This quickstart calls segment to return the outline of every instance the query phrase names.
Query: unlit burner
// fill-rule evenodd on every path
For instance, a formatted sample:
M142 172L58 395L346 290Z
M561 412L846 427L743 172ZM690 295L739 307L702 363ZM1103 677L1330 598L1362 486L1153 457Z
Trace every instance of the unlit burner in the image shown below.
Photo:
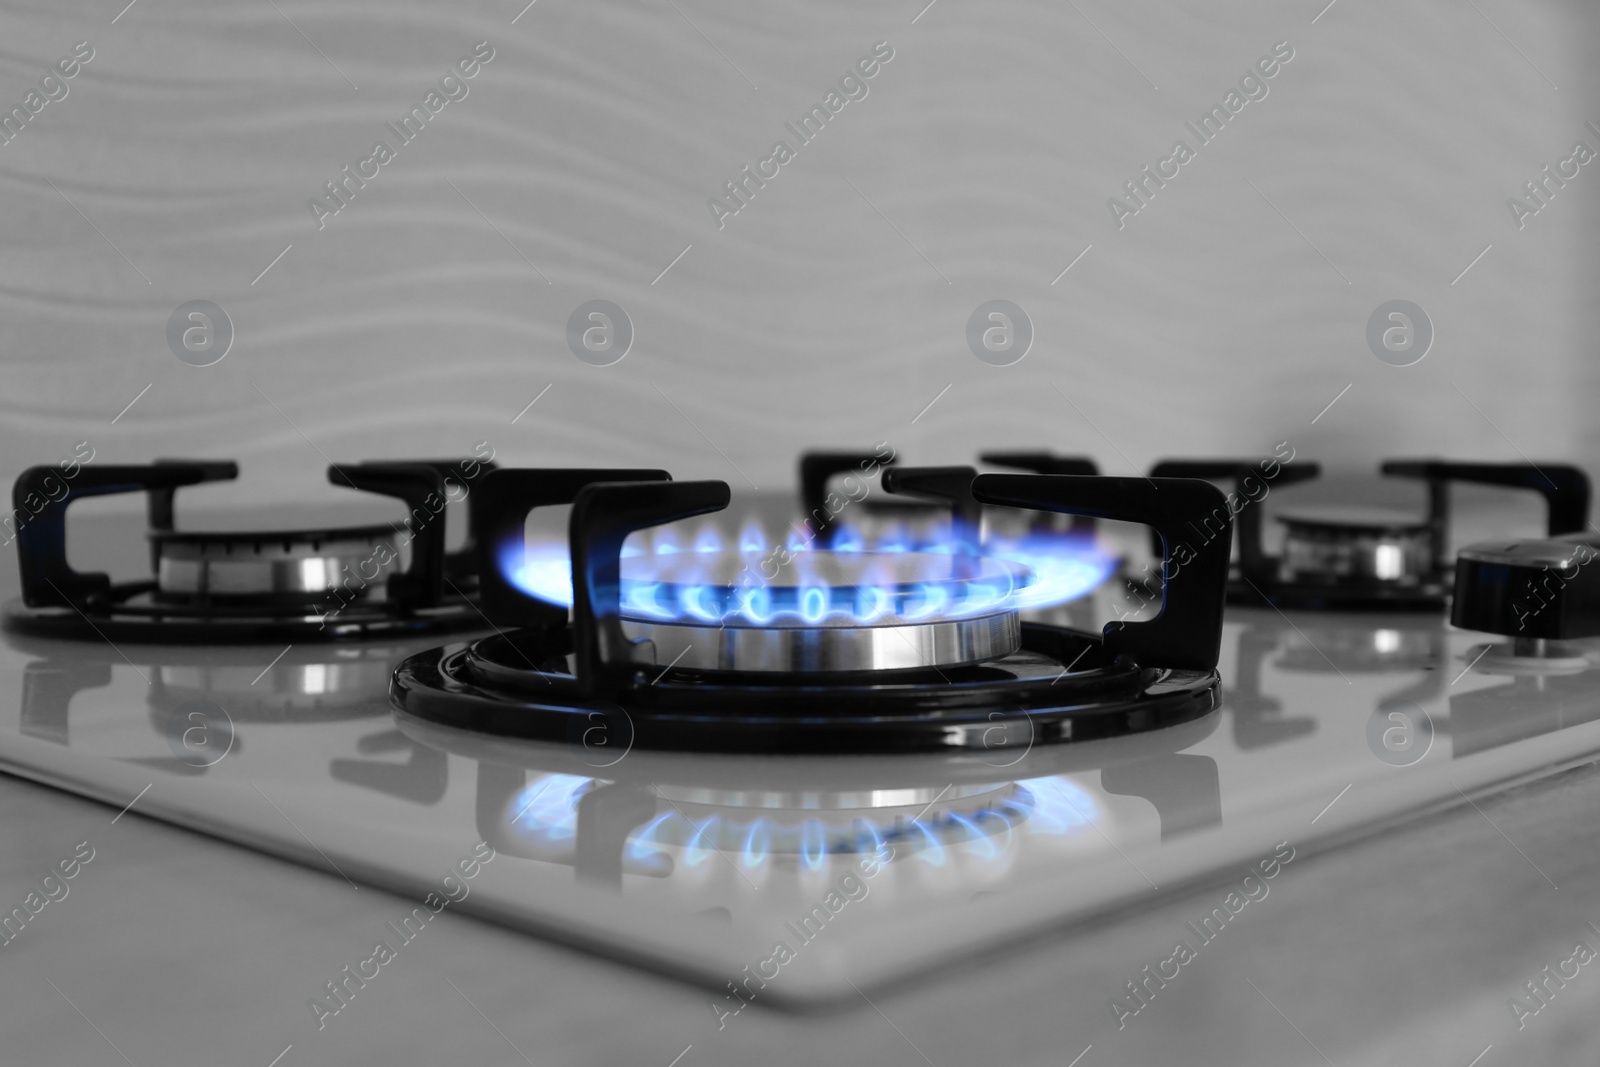
M317 531L237 532L152 531L150 535L157 573L156 599L165 603L208 602L219 604L309 604L333 592L347 576L357 575L364 560L369 562L395 533L389 526L366 526ZM349 596L364 598L381 583L349 581Z
M480 625L474 514L469 509L466 544L456 553L446 552L444 508L450 486L465 487L493 464L476 460L376 461L328 469L330 483L401 500L408 509L406 523L265 531L199 531L175 528L174 500L177 489L237 478L238 466L227 460L159 460L149 465L97 465L80 469L63 491L54 467L32 467L19 475L13 494L34 516L18 532L22 596L0 610L6 626L36 635L111 642L198 643L306 642L452 631ZM67 558L67 507L81 497L143 492L148 500L151 572L128 580L116 580L108 573L74 571Z
M1317 509L1302 509L1279 517L1286 530L1281 566L1287 580L1316 583L1343 584L1390 583L1397 586L1416 586L1428 579L1434 556L1433 532L1428 521L1406 512L1381 508L1332 507Z
M1008 560L948 553L812 551L769 580L761 578L757 558L729 553L691 553L624 556L620 602L624 632L634 643L638 662L710 671L824 673L934 669L980 663L1011 654L1021 646L1021 623L1011 595L1033 582L1032 571Z

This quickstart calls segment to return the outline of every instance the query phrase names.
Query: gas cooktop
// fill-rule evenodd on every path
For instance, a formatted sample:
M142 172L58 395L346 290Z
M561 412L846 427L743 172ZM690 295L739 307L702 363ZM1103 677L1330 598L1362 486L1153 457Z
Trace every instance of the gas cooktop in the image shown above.
M1457 629L1444 609L1360 611L1275 605L1220 607L1229 579L1227 527L1183 533L1191 513L1231 509L1225 494L1183 477L1096 479L1073 460L1012 454L984 458L1031 474L973 477L967 468L891 468L888 490L829 498L827 486L861 457L833 454L802 466L809 525L780 497L735 501L719 483L669 483L653 472L494 471L479 486L475 597L484 636L453 643L386 630L356 641L173 645L11 630L0 645L0 768L397 893L425 909L449 908L709 984L715 1025L728 1026L747 1001L825 1001L1028 937L1040 928L1128 905L1221 871L1280 870L1298 855L1588 758L1600 748L1600 642L1593 640L1588 533L1474 544L1451 571ZM1150 551L1142 531L1085 517L1144 521L1164 531L1165 592L1132 582ZM1469 529L1509 532L1523 519L1509 500L1460 516ZM529 534L536 504L573 504L566 536ZM91 515L79 529L92 543L124 542L127 523ZM304 513L295 528L321 530L325 515ZM747 565L766 581L739 584Z

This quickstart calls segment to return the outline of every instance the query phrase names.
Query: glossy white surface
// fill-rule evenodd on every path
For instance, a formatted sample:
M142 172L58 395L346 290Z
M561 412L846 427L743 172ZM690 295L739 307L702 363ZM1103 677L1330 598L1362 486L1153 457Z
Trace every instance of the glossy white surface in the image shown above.
M1483 642L1427 616L1336 616L1233 610L1224 636L1224 709L1196 723L1121 739L965 757L721 757L556 747L496 741L394 718L386 699L388 665L431 641L392 646L184 649L7 639L0 656L0 762L8 771L239 843L421 901L480 839L498 851L452 908L720 988L785 945L794 953L763 992L769 1002L833 1000L1029 937L1039 929L1133 903L1223 870L1244 870L1285 841L1292 850L1355 836L1577 761L1600 749L1600 671L1530 672L1496 654L1469 666ZM795 924L820 904L837 936L805 939ZM863 879L860 864L883 840L894 858ZM578 812L583 794L592 792L592 822Z
M1600 884L1599 779L1593 765L1492 798L1484 795L1517 775L1537 777L1594 749L1598 690L1592 673L1515 678L1483 669L1521 667L1493 652L1456 681L1477 641L1430 618L1354 618L1233 611L1223 650L1224 707L1214 718L1155 737L1054 753L1080 763L1057 767L1099 814L1098 833L1052 834L1024 819L992 860L963 845L940 867L908 848L851 904L735 1017L714 990L771 952L760 938L814 902L797 862L771 863L753 888L719 857L662 878L626 873L622 895L578 879L566 856L531 859L502 850L412 946L321 1028L310 1004L347 965L358 966L477 839L479 790L527 780L497 745L443 753L428 731L395 723L382 694L394 648L292 649L262 674L282 648L177 651L32 643L7 636L0 661L4 751L14 769L104 798L105 807L7 779L0 786L0 888L15 906L82 840L100 851L69 888L0 951L7 1055L21 1062L121 1062L171 1064L500 1062L568 1063L926 1063L1118 1063L1336 1064L1433 1062L1570 1063L1593 1057L1600 985L1575 981L1520 1031L1506 1001L1583 931ZM645 769L662 797L692 813L709 800L772 804L784 769L830 783L833 799L904 815L984 804L993 792L941 779L921 760L759 761L739 790L710 790L718 761L631 753L611 774ZM1280 839L1297 854L1202 954L1121 1029L1111 1001L1218 906ZM226 708L237 732L226 756L203 773L180 762L168 740L194 722L166 712L197 696ZM1411 700L1432 718L1436 740L1415 766L1388 766L1367 746L1367 719ZM142 551L88 522L84 556L137 567ZM1476 528L1510 530L1529 521L1524 512L1472 518ZM247 843L246 850L166 825L165 819ZM593 946L624 963L552 944L551 938ZM822 1013L792 1010L820 996ZM727 921L692 913L726 907Z

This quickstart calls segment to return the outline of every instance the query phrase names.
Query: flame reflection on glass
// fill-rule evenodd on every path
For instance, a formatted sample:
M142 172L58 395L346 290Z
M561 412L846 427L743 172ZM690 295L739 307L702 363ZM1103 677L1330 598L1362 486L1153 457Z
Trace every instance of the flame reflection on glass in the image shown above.
M1019 780L979 808L961 811L932 809L912 818L887 815L877 819L847 810L800 818L767 816L755 810L733 808L692 816L670 805L630 834L623 859L628 873L667 874L679 866L692 871L720 854L747 873L764 874L780 856L802 874L826 872L834 857L873 855L886 843L893 845L898 856L914 857L920 864L940 869L958 855L966 862L989 863L1004 859L1019 828L1038 836L1073 837L1087 830L1100 816L1099 806L1088 792L1067 776ZM553 773L532 780L510 799L504 812L509 830L536 855L558 861L571 855L576 842L578 802L597 783L591 778Z

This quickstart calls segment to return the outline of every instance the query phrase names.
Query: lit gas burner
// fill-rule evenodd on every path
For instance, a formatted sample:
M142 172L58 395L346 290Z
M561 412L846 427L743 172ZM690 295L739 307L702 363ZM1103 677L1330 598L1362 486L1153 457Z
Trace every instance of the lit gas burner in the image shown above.
M1278 518L1285 532L1281 556L1271 556L1265 551L1260 504L1269 489L1311 480L1321 472L1317 463L1254 465L1245 460L1165 461L1152 467L1152 476L1194 477L1233 482L1231 506L1237 515L1238 557L1229 586L1229 601L1285 607L1402 611L1437 610L1448 604L1452 578L1447 548L1451 483L1461 482L1529 490L1545 497L1549 536L1586 529L1590 490L1586 474L1569 464L1455 463L1432 460L1385 461L1379 469L1384 476L1423 479L1429 492L1426 516L1376 507L1323 507L1284 511Z
M669 527L653 529L643 543L628 542L622 550L619 595L623 632L630 641L649 648L653 663L720 672L831 674L939 669L988 662L1016 652L1021 646L1021 611L1070 601L1101 584L1115 563L1089 532L1041 527L998 534L979 543L980 507L974 500L958 515L942 517L951 505L943 500L832 521L824 482L816 481L817 455L802 462L802 482L817 501L808 518L775 540L757 519L745 519L735 537L708 523L688 537ZM507 579L525 594L565 606L572 605L571 561L566 541L525 542L512 532L502 543L495 562ZM976 472L969 468L886 471L884 485L892 492L920 491L931 477L949 472L966 493ZM856 469L848 455L824 454L830 468Z
M1009 654L1020 645L1020 620L1014 601L1034 583L1033 573L1020 563L973 555L911 551L881 552L816 550L798 555L770 581L759 577L767 551L758 546L738 554L707 546L692 552L661 552L659 547L621 557L620 603L623 629L630 641L651 646L655 662L716 671L825 673L917 669L977 663ZM526 591L550 590L562 604L570 604L570 569L556 581L550 571L570 568L563 545L543 551L544 582L532 582L527 564L512 572Z
M803 556L777 581L741 588L737 580L750 572L737 556L724 555L705 561L678 555L661 560L638 555L622 561L622 627L631 642L653 645L655 661L714 671L823 673L943 668L983 662L1010 654L1020 646L1020 618L1007 599L1032 580L1026 568L997 559L922 553L840 553L821 551Z
M50 466L25 470L14 486L23 597L5 606L6 625L22 632L97 640L218 644L283 640L292 642L444 632L480 625L483 620L472 600L477 588L473 521L469 518L469 544L459 552L446 554L444 511L450 488L464 490L495 465L482 460L373 462L328 468L329 483L401 499L409 510L404 524L262 531L199 531L175 529L173 505L177 488L237 477L237 465L228 461L168 461L142 466L83 466L69 479ZM131 492L148 493L152 576L119 583L104 573L79 573L67 564L65 509L84 497Z
M1200 481L977 474L970 468L890 468L883 475L884 490L933 500L934 532L852 528L833 506L773 545L748 522L736 536L704 527L688 542L661 527L725 509L732 495L721 482L673 483L660 471L506 470L492 473L481 488L484 610L502 632L472 644L415 656L397 670L393 690L396 706L420 718L514 737L574 741L599 728L621 746L736 751L863 751L974 750L1080 740L1149 729L1200 716L1214 704L1227 540L1202 548L1173 572L1161 614L1149 622L1111 624L1101 636L1020 620L1024 607L1078 595L1104 578L1114 561L1080 534L982 538L984 507L1144 521L1178 546L1181 522L1224 504L1220 493ZM529 545L523 531L532 508L572 503L567 545Z

